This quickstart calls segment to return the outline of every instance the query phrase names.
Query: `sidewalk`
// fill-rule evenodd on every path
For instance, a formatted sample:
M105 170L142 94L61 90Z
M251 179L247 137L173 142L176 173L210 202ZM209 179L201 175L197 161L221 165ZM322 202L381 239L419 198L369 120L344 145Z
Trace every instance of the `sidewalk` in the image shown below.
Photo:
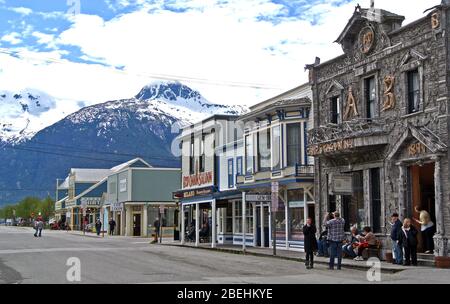
M123 239L140 240L143 242L147 242L148 240L149 245L153 240L154 239L150 237L134 236L112 235L112 236L105 232L104 237L102 233L100 233L99 237L96 233L92 232L87 232L83 233L83 231L73 230L69 230L71 231L61 231L64 233L68 233L74 235L87 237L105 239L116 239L120 238ZM162 238L162 243L174 243L173 238ZM178 243L180 242L178 241L174 241Z
M173 243L159 244L161 245L192 248L237 254L241 254L264 257L268 257L301 262L305 262L305 253L303 252L283 249L277 247L276 256L273 256L273 248L246 247L245 254L241 246L237 245L223 245L217 244L217 248L211 248L211 244L200 244L199 247L195 247L194 243L186 243L182 246L180 242L171 242ZM342 268L346 268L366 271L373 267L372 265L367 265L367 261L355 261L352 259L342 259ZM410 268L407 267L393 264L381 261L381 273L396 273ZM318 264L328 265L329 258L314 256L314 263ZM415 269L421 268L423 267L415 267Z

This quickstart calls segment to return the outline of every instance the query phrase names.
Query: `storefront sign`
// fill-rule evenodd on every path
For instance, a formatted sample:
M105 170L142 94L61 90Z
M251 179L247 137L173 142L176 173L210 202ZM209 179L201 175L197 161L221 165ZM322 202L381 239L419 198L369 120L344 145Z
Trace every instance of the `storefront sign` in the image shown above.
M335 195L352 195L353 193L353 176L350 174L344 174L342 175L333 175L332 178L332 193Z
M289 203L289 208L301 208L305 207L305 202L301 201L292 201L290 202Z
M201 172L203 173L199 173L192 175L183 177L183 188L187 188L195 186L199 186L204 185L211 184L213 179L213 175L212 172Z
M81 198L81 205L84 209L87 206L100 206L101 204L101 197L85 197Z
M310 146L307 150L309 156L316 156L327 153L339 152L340 151L349 149L353 148L354 144L352 139L342 139L344 140L339 140L332 143L321 144L315 145Z
M115 212L119 212L123 211L123 205L122 203L114 202L116 203L112 203L111 206L111 211Z
M419 155L424 154L428 151L427 150L426 146L419 142L411 144L408 147L408 155L412 157Z
M267 195L253 194L246 194L245 199L248 202L270 202L271 200L271 195Z
M212 194L212 192L213 192L211 188L208 188L204 189L199 189L182 192L175 195L176 198L191 198L197 196L203 196Z

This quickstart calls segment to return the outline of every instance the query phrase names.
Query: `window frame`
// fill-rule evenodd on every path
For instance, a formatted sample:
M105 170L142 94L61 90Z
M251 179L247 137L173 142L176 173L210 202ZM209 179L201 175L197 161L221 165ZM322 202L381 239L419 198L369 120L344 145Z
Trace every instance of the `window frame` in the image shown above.
M289 167L302 164L302 157L303 153L302 148L302 142L301 138L302 134L302 129L301 122L294 122L292 123L286 123L286 166ZM298 131L299 136L297 144L289 144L289 131L290 127L296 125L298 126L299 133ZM298 151L296 154L296 162L292 164L290 157L290 149L293 145L298 147Z
M363 79L363 89L364 97L365 113L365 117L369 120L370 120L377 117L378 116L377 105L378 96L377 83L377 79L376 75L369 75ZM373 81L373 90L375 91L375 95L372 100L370 86L370 81ZM373 113L371 113L371 106L373 106Z
M341 95L337 95L330 98L330 123L334 124L338 124L342 123L342 119L341 106L342 102L341 97ZM336 113L334 112L334 108L336 108ZM334 107L334 105L336 102L336 107ZM336 119L336 120L334 119L335 117Z

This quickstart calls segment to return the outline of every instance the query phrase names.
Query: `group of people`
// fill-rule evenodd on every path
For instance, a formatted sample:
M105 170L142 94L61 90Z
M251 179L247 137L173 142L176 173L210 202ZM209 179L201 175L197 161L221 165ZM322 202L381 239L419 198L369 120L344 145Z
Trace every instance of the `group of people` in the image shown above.
M194 242L196 237L196 233L195 226L196 228L195 220L193 220L191 224L188 228L186 234L186 238L188 241L192 241ZM199 236L200 238L204 238L208 237L210 233L209 232L210 230L208 222L204 222L200 231L199 232Z
M44 227L44 221L42 217L43 216L38 216L34 222L34 228L35 230L34 237L41 237L42 235L42 231Z
M335 261L337 257L337 270L341 269L341 266L343 254L357 261L363 261L363 253L366 248L371 249L378 248L378 241L370 226L364 227L360 234L356 226L351 227L351 234L346 238L345 229L345 220L341 218L339 212L334 212L326 215L324 222L325 229L320 235L317 241L316 236L317 230L310 217L308 218L303 228L304 240L304 248L306 255L306 269L313 269L314 257L316 251L318 256L325 256L330 258L329 263L329 269L333 270L335 266ZM418 231L412 224L412 220L421 225L421 233L424 252L429 254L433 253L434 247L433 236L435 232L434 224L431 220L430 214L424 210L419 210L416 206L415 210L419 213L419 219L413 218L405 218L402 223L397 213L393 213L391 217L391 222L392 228L390 236L393 242L393 263L407 266L412 265L417 266Z
M431 219L430 214L425 210L419 210L416 205L415 210L419 215L419 219L414 218L411 220L410 218L405 218L402 222L399 218L398 213L393 213L391 217L391 223L392 227L390 236L393 243L393 263L396 264L409 266L410 265L417 266L417 258L418 236L419 232L412 224L412 220L414 221L421 226L421 234L423 247L423 251L427 254L432 254L434 250L434 243L433 238L435 231L435 226Z

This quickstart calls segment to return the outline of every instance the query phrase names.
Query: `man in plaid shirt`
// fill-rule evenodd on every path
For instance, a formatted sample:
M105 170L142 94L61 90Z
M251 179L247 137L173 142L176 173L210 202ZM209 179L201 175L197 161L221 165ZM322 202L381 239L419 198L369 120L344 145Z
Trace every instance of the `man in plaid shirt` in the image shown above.
M339 271L341 269L342 253L342 243L345 238L345 234L344 230L345 220L341 218L339 212L335 211L333 214L334 218L330 220L325 222L324 224L328 229L328 235L327 239L329 243L330 249L330 256L329 269L333 271L334 267L335 257L337 256L338 259L337 268Z

